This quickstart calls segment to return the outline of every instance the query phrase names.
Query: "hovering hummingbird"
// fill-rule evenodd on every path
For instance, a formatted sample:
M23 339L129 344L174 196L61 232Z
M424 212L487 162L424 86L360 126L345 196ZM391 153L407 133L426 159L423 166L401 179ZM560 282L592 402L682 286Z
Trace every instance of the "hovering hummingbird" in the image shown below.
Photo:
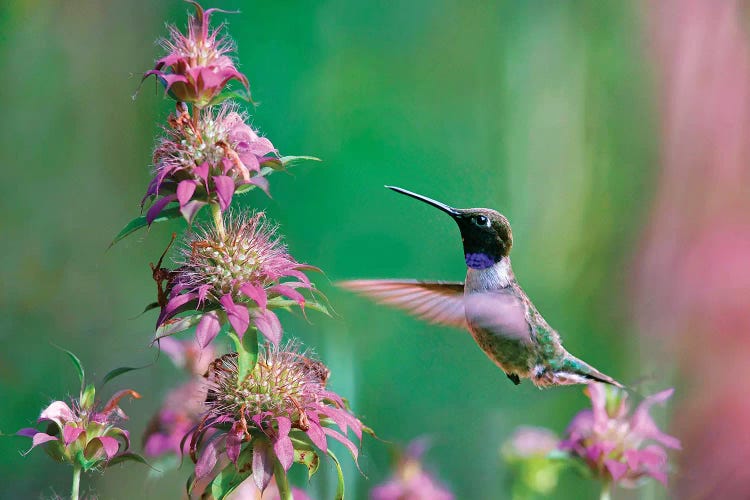
M458 225L462 236L467 272L465 282L405 280L355 280L341 282L343 287L370 297L379 302L403 309L430 322L468 329L478 345L494 363L502 369L514 384L519 384L521 378L529 378L538 387L602 382L623 388L623 385L567 352L563 346L559 335L545 320L516 281L509 256L513 242L511 228L507 218L495 210L483 208L457 209L427 197L393 186L385 186L394 191L412 197L435 207L451 216Z

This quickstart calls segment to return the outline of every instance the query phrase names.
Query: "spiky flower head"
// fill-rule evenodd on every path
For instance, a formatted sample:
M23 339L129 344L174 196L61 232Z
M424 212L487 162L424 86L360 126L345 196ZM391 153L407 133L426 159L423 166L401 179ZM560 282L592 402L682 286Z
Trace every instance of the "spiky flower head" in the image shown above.
M405 451L399 459L393 474L387 481L373 488L370 494L370 500L400 500L404 499L415 500L451 500L455 497L446 487L437 482L433 475L425 470L421 460L428 447L428 440L421 438L410 442Z
M666 485L667 477L667 453L665 448L680 449L680 440L660 431L648 411L656 403L663 403L672 396L673 388L663 391L645 398L631 414L627 395L624 391L600 384L589 384L586 391L592 402L592 409L582 411L576 415L566 431L567 435L559 447L584 462L596 476L607 482L611 481L626 487L635 487L643 477L652 477Z
M356 459L359 450L347 435L350 429L360 441L364 427L361 422L349 412L342 398L326 388L329 372L327 366L299 350L298 344L290 343L282 348L268 344L260 351L256 365L246 378L239 379L237 353L224 355L212 363L207 376L209 387L206 403L207 411L201 423L194 431L191 442L192 457L196 462L196 477L200 479L212 471L222 450L236 466L242 455L252 454L252 475L259 488L264 489L270 480L274 466L278 462L286 472L295 460L311 465L300 454L314 460L317 469L317 454L313 451L313 446L324 453L328 452L328 436L343 443ZM221 438L211 440L197 452L205 431L220 428Z
M43 444L49 455L57 461L79 466L85 471L110 463L114 460L130 458L135 456L128 452L130 441L128 431L120 427L120 422L128 418L118 405L124 397L140 398L140 394L130 389L117 392L102 408L95 403L95 388L91 385L83 390L78 400L73 400L70 405L62 401L55 401L42 411L37 423L46 423L44 432L34 428L25 428L18 431L17 435L32 438L32 448Z
M169 26L170 38L162 40L162 45L169 54L157 61L154 68L144 74L144 79L154 74L164 86L169 95L178 101L194 103L200 107L210 104L221 92L231 79L237 79L249 92L249 84L247 78L237 70L233 61L227 54L235 50L232 41L221 35L223 24L213 31L209 28L211 15L216 12L223 12L218 9L209 9L204 11L198 3L191 1L195 9L195 15L189 19L187 34L184 34L174 26Z
M193 117L183 105L178 105L176 114L169 117L165 133L156 146L153 157L154 174L142 203L149 199L154 200L146 215L149 225L171 203L176 202L182 214L188 222L192 221L196 213L208 203L218 204L222 211L226 210L236 192L241 192L256 186L268 193L268 182L264 176L274 169L283 168L272 142L261 136L246 122L247 116L234 103L224 102L221 106L202 109Z
M191 321L198 322L196 336L200 346L207 346L218 333L222 324L228 321L240 339L252 323L270 342L279 343L282 333L278 317L271 309L296 304L304 308L305 300L298 288L312 289L312 285L302 270L315 268L296 262L276 236L276 227L267 223L263 213L259 212L251 216L228 217L225 231L212 226L200 227L188 235L182 246L180 267L171 272L169 283L169 298L158 319L157 326L162 325L176 314L185 310L201 310L207 312L190 317Z

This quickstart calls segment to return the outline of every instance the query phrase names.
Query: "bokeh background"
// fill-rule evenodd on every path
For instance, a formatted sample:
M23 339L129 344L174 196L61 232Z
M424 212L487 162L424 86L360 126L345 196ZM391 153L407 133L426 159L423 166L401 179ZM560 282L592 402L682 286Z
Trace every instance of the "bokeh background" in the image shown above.
M423 323L334 288L335 280L366 277L462 278L464 270L458 230L442 213L382 188L395 184L458 206L492 206L510 217L515 239L513 262L517 277L571 351L626 383L643 380L645 392L676 385L676 397L657 419L684 442L670 489L681 499L747 493L749 436L746 379L750 240L747 15L741 2L680 1L466 2L436 0L404 2L226 2L211 4L243 13L226 17L258 106L252 110L253 122L284 154L311 154L325 161L271 177L272 200L257 191L243 197L242 204L264 210L280 224L293 256L327 272L318 282L336 308L336 318L282 316L287 335L298 336L332 367L332 385L383 440L365 439L360 464L366 477L348 465L348 492L357 499L389 474L391 445L429 434L434 442L426 464L461 499L507 498L510 478L498 451L503 441L521 424L551 427L561 434L572 415L589 404L579 386L540 391L527 382L515 388L463 333ZM142 74L162 52L153 41L166 34L165 21L184 27L188 5L180 1L6 0L0 4L0 165L0 234L3 248L0 266L0 430L6 435L31 424L45 404L75 390L78 379L58 345L76 352L94 379L117 366L148 366L113 382L111 389L133 387L145 397L125 406L137 437L165 393L184 377L149 345L155 314L137 315L156 295L149 268L180 223L160 224L105 251L114 234L137 213L147 182L154 138L172 103L149 81L133 101ZM0 437L0 498L40 498L68 492L71 472L37 452L21 458L26 439ZM188 464L157 479L136 464L83 481L103 498L179 498L189 470ZM598 489L571 472L564 474L554 498L591 498ZM331 497L332 471L324 464L310 489L319 498ZM664 489L653 485L636 496L663 497Z

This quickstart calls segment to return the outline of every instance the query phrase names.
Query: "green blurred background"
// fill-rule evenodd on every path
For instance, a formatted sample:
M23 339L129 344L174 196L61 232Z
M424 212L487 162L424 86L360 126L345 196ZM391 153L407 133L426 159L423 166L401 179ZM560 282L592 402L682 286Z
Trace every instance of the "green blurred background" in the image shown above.
M562 432L570 418L589 403L578 386L540 392L529 383L514 387L464 333L423 323L334 288L331 281L366 277L412 277L460 280L465 272L456 225L439 212L382 188L392 183L461 207L488 206L509 216L515 235L513 263L520 282L572 352L625 382L651 373L658 388L667 384L667 370L640 363L634 328L628 318L628 276L650 202L657 157L652 87L637 6L631 2L421 1L399 3L328 0L319 2L214 2L215 6L243 11L226 18L258 105L251 121L285 154L311 154L325 161L271 177L272 200L257 191L242 198L242 204L266 210L280 225L293 256L327 272L319 281L338 313L337 318L281 316L288 335L298 336L332 367L332 384L385 442L365 438L360 462L366 478L349 465L347 481L353 498L366 498L368 489L390 473L389 442L404 442L426 433L434 438L427 464L461 499L506 498L509 478L498 451L502 441L520 424L547 426ZM31 424L45 404L75 390L76 374L56 345L75 351L95 378L118 366L151 365L157 353L149 346L155 315L136 316L156 295L148 264L156 260L179 223L158 225L105 251L113 235L136 213L147 183L154 136L172 105L149 80L133 100L141 75L162 53L153 41L166 34L165 20L184 28L188 5L181 2L7 0L0 5L1 134L0 233L3 239L0 302L0 431L7 434ZM69 491L70 471L37 452L21 458L27 439L0 438L0 498L36 498ZM104 498L172 498L181 495L188 465L157 480L146 478L146 469L133 464L84 481ZM110 389L135 387L144 399L125 405L137 437L167 391L183 378L162 356L155 364L117 380ZM555 498L580 498L594 495L597 487L567 473ZM330 466L310 490L321 498L330 497Z

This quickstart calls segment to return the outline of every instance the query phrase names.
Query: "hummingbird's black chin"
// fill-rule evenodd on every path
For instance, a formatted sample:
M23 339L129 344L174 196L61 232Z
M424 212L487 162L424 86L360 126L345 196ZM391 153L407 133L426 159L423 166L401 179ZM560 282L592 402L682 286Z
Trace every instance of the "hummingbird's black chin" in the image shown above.
M458 210L445 204L430 198L407 190L399 187L386 185L385 187L401 194L414 198L439 209L455 218L463 215Z

